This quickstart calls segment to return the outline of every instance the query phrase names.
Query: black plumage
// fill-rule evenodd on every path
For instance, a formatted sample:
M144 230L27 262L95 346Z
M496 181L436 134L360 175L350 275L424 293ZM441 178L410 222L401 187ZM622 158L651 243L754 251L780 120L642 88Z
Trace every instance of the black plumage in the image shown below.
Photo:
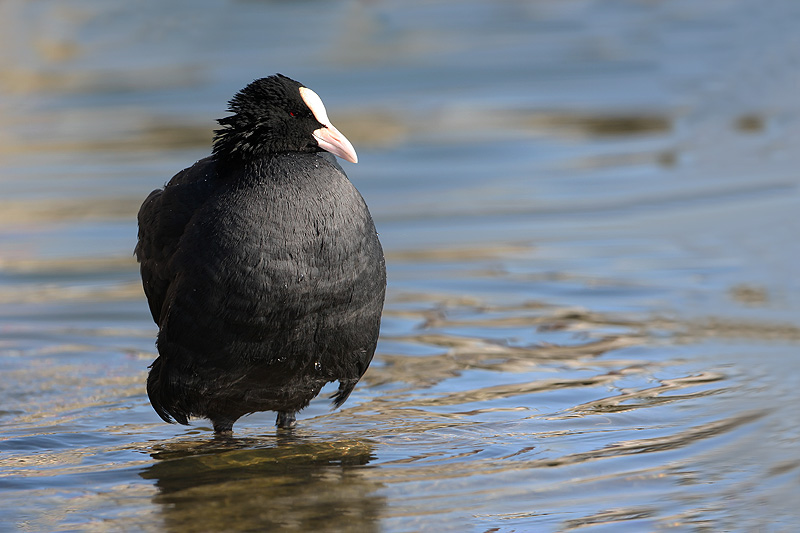
M278 74L252 82L230 101L231 116L219 120L212 155L176 174L163 189L152 191L139 210L139 240L135 251L152 316L159 328L157 343L159 355L152 365L147 382L148 395L156 412L166 421L187 424L190 417L209 417L216 433L230 433L237 418L256 411L277 410L279 427L293 427L295 413L305 407L327 382L340 382L332 403L338 408L348 397L372 360L378 336L386 279L383 255L370 212L330 152L355 162L357 157L349 142L329 122L319 97L296 81Z

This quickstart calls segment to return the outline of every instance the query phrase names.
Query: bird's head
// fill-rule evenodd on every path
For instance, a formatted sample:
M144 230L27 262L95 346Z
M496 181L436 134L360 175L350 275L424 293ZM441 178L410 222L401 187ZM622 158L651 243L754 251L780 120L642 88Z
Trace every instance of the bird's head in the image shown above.
M227 161L248 161L274 153L327 151L353 163L357 163L357 155L351 143L331 124L321 99L315 92L296 81L280 74L255 80L240 91L230 100L228 109L233 115L217 120L222 127L215 131L213 154L219 159Z

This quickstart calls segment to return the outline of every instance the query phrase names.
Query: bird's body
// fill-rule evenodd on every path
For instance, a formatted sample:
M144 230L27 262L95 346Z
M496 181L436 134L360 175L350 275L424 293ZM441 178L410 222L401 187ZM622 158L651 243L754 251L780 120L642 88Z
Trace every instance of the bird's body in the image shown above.
M159 327L157 345L160 354L152 366L146 387L154 408L163 419L186 423L191 416L210 418L217 433L228 433L239 416L258 411L278 411L278 426L291 427L295 413L306 406L327 382L340 381L333 403L337 406L344 402L370 363L377 341L385 288L385 265L371 216L362 198L331 155L313 148L275 151L247 150L242 154L220 153L220 139L234 127L219 131L214 154L177 174L164 188L151 192L139 212L139 241L136 252L153 318Z

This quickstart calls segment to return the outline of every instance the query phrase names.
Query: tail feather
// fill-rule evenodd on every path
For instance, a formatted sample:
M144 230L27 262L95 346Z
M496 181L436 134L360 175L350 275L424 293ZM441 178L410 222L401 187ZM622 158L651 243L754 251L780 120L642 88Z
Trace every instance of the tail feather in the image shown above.
M186 415L172 407L173 402L171 398L172 394L168 391L169 383L168 377L164 375L165 373L162 358L159 356L150 367L150 371L147 380L147 392L152 406L156 412L165 422L172 423L176 422L184 425L188 425L188 418Z
M346 401L357 384L358 380L340 380L339 385L338 391L331 396L331 398L334 408L339 408Z

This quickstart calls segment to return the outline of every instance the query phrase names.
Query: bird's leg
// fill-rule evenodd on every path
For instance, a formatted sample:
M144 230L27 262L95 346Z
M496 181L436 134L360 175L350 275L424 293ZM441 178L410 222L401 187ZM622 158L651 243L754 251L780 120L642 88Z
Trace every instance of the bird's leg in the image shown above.
M215 436L222 437L230 437L233 435L232 428L234 422L227 418L216 418L211 420L214 430Z
M277 417L276 424L278 428L283 429L290 429L295 427L296 423L295 416L295 412L279 412Z

